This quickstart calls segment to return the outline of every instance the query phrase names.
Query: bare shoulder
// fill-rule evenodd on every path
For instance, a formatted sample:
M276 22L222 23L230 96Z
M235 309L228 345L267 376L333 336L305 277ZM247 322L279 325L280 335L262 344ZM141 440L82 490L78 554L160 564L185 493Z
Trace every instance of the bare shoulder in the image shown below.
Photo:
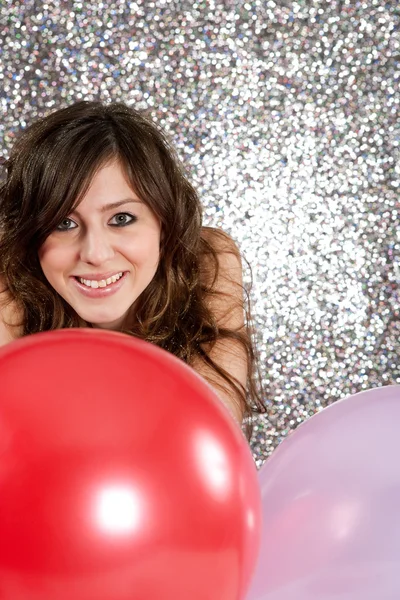
M246 387L248 367L246 349L235 335L243 332L245 327L245 314L244 310L241 261L239 249L231 237L221 230L208 228L204 228L202 232L203 245L200 260L200 273L205 303L213 316L217 327L221 334L214 343L204 349L220 371L218 372L200 359L196 360L192 366L201 375L211 384L236 421L241 424L243 416L243 407L225 378L220 375L222 371L242 389ZM226 332L231 332L230 337Z
M243 298L242 275L242 266L240 252L234 240L222 230L209 228L204 228L202 234L205 248L200 258L200 271L203 285L208 289L208 302L220 324L227 325L226 317L230 313L229 326L243 325Z
M0 278L0 347L16 339L22 335L22 325L20 317L21 313L17 308L15 301L12 299L2 278Z
M236 243L226 232L220 229L209 227L204 227L203 226L201 236L205 243L206 247L214 250L219 255L225 255L226 254L235 256L240 262L240 252Z
M228 283L241 285L242 281L242 268L240 252L234 240L226 233L220 229L210 228L203 228L202 232L203 248L200 257L200 270L203 281L207 286L219 288Z

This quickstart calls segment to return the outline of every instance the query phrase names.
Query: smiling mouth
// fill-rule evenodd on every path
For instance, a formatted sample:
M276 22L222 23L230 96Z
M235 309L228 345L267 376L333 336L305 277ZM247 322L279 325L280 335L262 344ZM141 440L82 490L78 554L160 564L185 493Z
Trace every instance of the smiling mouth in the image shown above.
M124 272L120 272L106 279L100 280L94 280L86 279L79 277L74 278L81 284L87 287L92 289L105 288L117 282L124 274Z

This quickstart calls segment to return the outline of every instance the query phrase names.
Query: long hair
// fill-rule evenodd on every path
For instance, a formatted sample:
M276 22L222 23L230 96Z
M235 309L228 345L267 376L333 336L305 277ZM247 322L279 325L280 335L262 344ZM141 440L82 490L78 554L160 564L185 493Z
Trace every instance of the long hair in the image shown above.
M22 335L68 327L89 326L48 283L39 263L38 250L57 225L80 203L97 171L114 159L119 161L133 189L159 219L161 224L161 243L159 264L155 276L135 305L135 319L127 319L122 331L156 344L190 364L199 357L225 380L247 418L254 412L264 412L254 379L255 356L248 327L238 332L219 327L205 301L206 294L212 293L213 282L205 283L201 276L201 257L208 254L218 271L218 254L202 234L201 207L198 196L186 177L175 152L160 129L142 114L121 103L106 104L83 101L55 112L31 125L16 142L6 163L7 178L0 188L0 276L23 315ZM248 357L249 377L247 390L243 389L233 377L213 362L208 351L219 338L232 338L242 345Z

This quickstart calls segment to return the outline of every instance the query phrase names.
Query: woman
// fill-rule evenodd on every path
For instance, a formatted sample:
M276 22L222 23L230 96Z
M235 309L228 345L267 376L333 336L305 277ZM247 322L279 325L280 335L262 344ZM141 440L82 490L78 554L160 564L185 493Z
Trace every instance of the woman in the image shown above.
M120 103L104 105L99 102L81 102L47 116L29 127L16 143L6 164L7 179L0 189L0 345L32 333L68 327L96 327L117 330L154 343L184 360L211 384L238 423L253 412L263 410L253 379L254 355L244 315L240 257L237 248L228 236L214 229L201 227L201 208L197 195L185 176L173 150L156 126L139 113Z

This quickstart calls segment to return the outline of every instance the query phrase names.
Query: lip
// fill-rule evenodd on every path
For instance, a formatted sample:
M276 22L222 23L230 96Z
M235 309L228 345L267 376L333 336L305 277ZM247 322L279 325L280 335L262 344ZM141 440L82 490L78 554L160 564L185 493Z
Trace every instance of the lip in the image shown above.
M76 278L76 276L72 276L71 279L77 290L83 295L89 298L101 298L108 297L118 292L124 283L129 273L124 271L122 277L117 281L103 288L92 288L80 283ZM101 278L96 278L98 281L102 279L107 278L102 275ZM94 277L85 277L85 279L94 279ZM108 276L115 274L115 272Z

